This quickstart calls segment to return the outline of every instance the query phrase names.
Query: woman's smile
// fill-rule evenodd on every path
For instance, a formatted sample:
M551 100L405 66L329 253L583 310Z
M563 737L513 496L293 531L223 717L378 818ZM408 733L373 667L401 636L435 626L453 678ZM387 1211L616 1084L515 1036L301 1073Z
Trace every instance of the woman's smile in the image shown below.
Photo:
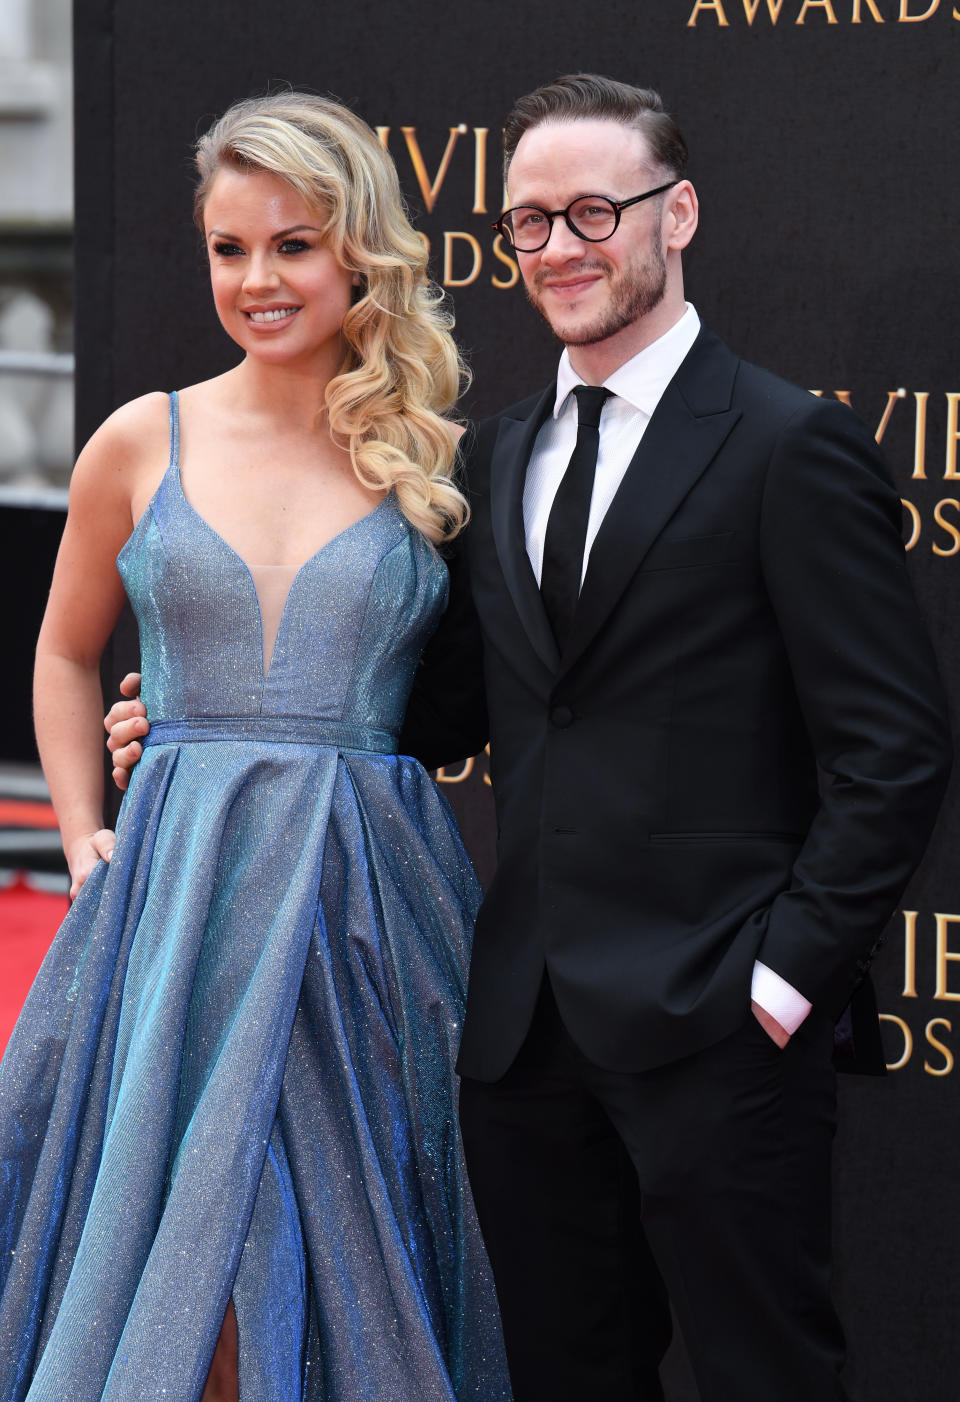
M288 305L280 307L265 309L243 309L243 313L254 326L263 329L281 329L285 326L289 325L301 308L295 305Z

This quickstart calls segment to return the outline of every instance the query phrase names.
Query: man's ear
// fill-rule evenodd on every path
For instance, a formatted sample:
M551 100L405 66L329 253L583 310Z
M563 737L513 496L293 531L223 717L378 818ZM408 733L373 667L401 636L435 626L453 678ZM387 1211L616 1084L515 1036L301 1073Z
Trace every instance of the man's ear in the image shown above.
M681 180L668 195L665 204L663 219L663 228L665 239L665 245L668 250L681 250L687 247L694 235L698 224L698 202L696 192L689 180Z

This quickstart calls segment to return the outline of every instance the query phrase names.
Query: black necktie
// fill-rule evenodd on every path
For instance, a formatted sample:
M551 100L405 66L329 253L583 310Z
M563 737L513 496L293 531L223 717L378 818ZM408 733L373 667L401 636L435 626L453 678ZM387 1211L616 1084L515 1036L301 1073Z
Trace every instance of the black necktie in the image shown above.
M578 410L578 426L576 444L550 510L545 537L541 577L541 595L558 647L562 651L570 630L579 595L588 522L598 455L600 414L604 403L611 393L607 388L579 385L574 388Z

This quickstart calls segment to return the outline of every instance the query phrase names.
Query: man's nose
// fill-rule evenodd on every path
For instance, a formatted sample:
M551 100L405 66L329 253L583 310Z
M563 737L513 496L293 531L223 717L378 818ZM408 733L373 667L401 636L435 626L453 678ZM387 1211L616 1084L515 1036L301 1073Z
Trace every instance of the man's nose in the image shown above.
M571 229L561 214L553 218L551 236L546 246L541 252L541 261L551 266L560 264L585 256L587 242Z

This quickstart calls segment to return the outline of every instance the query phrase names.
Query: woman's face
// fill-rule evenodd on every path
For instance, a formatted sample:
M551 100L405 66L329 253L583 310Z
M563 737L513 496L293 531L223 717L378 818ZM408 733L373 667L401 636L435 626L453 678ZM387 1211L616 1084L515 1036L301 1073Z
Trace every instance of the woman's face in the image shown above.
M335 370L343 354L341 326L359 277L343 268L321 238L322 217L282 178L264 171L244 172L226 167L215 176L204 210L204 227L215 307L225 331L251 357L273 364L320 362L317 367Z

